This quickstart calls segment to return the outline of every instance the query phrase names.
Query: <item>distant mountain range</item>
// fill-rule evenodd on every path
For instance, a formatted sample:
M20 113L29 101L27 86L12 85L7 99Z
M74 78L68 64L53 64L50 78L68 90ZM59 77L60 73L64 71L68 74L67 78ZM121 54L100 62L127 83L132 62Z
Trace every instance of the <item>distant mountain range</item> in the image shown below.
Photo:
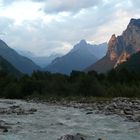
M125 62L134 54L140 51L140 19L131 19L129 25L128 23L127 29L123 32L121 36L115 37L117 36L113 35L112 36L108 43L108 50L105 56L101 59L95 63L94 63L86 69L86 71L90 71L94 70L100 73L104 73L112 69L117 67L119 65Z
M81 71L87 67L88 66L94 63L99 59L105 55L107 50L107 43L105 43L98 45L92 45L88 43L84 40L82 40L77 44L76 44L70 52L65 55L61 57L59 57L52 61L52 63L45 68L45 70L50 71L54 73L70 74L72 70L77 70Z
M21 52L21 50L17 50L19 54L20 54L30 59L35 63L41 67L42 68L46 67L48 65L56 58L62 56L62 54L53 54L49 56L37 56L35 55L31 52L22 50Z
M21 55L25 55L25 53L21 53L21 54L18 53L14 50L9 47L4 41L0 40L0 50L1 62L3 62L3 60L6 65L6 66L10 65L11 69L14 69L23 73L31 74L32 72L36 70L49 71L55 73L70 74L72 70L84 71L83 70L87 71L85 72L94 70L100 73L105 73L112 69L125 67L126 68L134 71L135 69L139 71L139 65L140 55L139 50L140 52L140 19L131 19L126 29L122 34L122 35L116 37L115 33L111 37L107 46L107 43L105 43L97 45L93 45L88 43L84 40L82 40L71 49L66 55L60 57L56 57L59 55L55 55L48 57L37 57L26 53L26 56L27 56L33 59L31 60L26 57L25 57ZM38 65L33 62L39 63L38 64L43 67L48 64L46 67L41 69Z
M0 55L0 71L5 71L9 73L13 74L17 76L20 76L21 74L21 72L20 72L12 65L6 60L2 57Z
M14 50L9 47L4 41L0 40L0 56L1 56L14 66L16 69L23 73L31 74L32 72L36 70L40 70L40 67L38 66L32 61L26 57L22 56L19 54Z
M4 41L0 40L0 56L19 71L23 73L30 74L34 71L38 70L54 72L55 73L71 74L69 73L73 70L81 70L81 71L91 64L96 62L99 59L104 56L107 50L107 44L105 43L98 45L92 45L88 43L84 40L82 40L76 45L74 47L70 52L63 56L59 57L56 56L60 56L60 54L52 55L48 57L37 57L31 53L30 52L22 51L17 51L21 53L18 53L13 49L8 46ZM44 68L45 69L39 67L37 64L38 64L43 67L43 66L48 65L48 66Z

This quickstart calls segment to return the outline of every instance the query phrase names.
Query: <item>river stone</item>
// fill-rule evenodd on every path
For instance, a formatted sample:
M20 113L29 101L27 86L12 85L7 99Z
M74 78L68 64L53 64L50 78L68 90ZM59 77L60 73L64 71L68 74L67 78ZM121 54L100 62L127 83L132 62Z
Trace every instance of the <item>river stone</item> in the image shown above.
M61 137L59 137L61 138L57 140L85 140L85 139L81 134L77 134L75 135L65 135Z
M93 113L93 112L87 112L86 115L94 114Z
M131 110L124 110L124 113L127 115L133 115L133 111Z
M7 115L13 114L22 115L34 114L37 110L38 109L33 108L29 109L25 109L21 106L17 106L13 105L15 106L11 106L8 108L9 107L5 108L0 108L0 115L6 114Z
M6 121L0 120L0 132L7 132L9 131L7 130L12 128L9 126L10 125L5 122Z
M135 114L133 117L134 120L138 122L140 122L140 114Z

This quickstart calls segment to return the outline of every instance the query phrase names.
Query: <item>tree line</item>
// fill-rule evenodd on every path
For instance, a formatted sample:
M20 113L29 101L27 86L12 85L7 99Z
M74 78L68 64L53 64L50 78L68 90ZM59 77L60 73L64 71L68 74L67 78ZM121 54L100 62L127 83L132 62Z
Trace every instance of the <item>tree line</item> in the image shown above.
M130 72L125 69L120 69L122 70L112 70L105 74L98 74L97 72L93 71L86 73L78 71L72 71L70 75L57 74L53 74L49 72L43 72L39 71L33 72L31 76L27 75L22 75L24 76L17 77L4 71L0 71L0 97L5 98L18 98L22 99L31 96L57 97L121 97L139 97L140 95L140 73Z

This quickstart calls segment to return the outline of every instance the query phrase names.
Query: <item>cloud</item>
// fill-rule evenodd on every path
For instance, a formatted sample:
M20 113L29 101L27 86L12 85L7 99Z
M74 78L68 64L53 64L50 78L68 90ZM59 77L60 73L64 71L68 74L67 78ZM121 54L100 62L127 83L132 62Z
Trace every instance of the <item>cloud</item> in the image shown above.
M7 30L9 30L12 26L14 22L14 21L15 20L4 17L0 17L0 32L2 35L6 34Z
M80 0L80 3L79 0L0 0L1 4L2 2L2 5L6 6L11 5L11 4L17 2L15 3L24 2L28 2L32 1L33 2L44 3L44 7L42 7L43 10L48 13L66 12L72 12L81 11L79 10L95 6L102 2L102 0Z
M138 7L139 0L134 1L132 0L95 0L34 0L13 0L14 3L10 3L10 0L9 1L5 1L6 7L0 10L0 32L0 37L8 43L13 48L31 51L38 55L49 55L52 53L65 53L69 51L72 47L74 45L82 39L85 39L90 42L101 43L109 40L110 36L115 33L116 35L120 35L127 25L131 17L132 18L140 18L140 10ZM39 10L41 9L45 10L45 12ZM1 34L6 33L5 35L1 35ZM26 11L24 12L25 7Z
M13 0L1 0L4 6L5 5L9 5L9 4L13 3Z
M6 35L5 33L4 37L2 33L0 33L1 37L1 39L8 43L9 46L15 49L20 50L27 50L32 52L39 56L48 55L49 55L53 53L66 53L71 47L71 45L67 42L57 39L55 35L52 39L52 36L50 32L51 37L49 38L47 34L48 34L49 30L47 27L46 29L46 24L42 23L44 22L39 20L35 20L33 21L26 21L21 25L15 25L14 22L5 22L7 23L7 27L5 24L5 29ZM4 22L3 23L3 27L1 24L0 29L4 27ZM6 21L0 17L0 22L1 20ZM51 28L49 29L51 30Z
M103 0L79 0L81 1L77 0L44 0L45 5L43 10L47 13L52 13L67 12L78 12L83 9L85 9L96 6L100 4L102 4ZM32 0L34 1L38 1L40 0ZM43 2L43 0L42 0L39 2Z
M138 0L131 0L129 1L133 4L134 8L136 5L136 7L140 7L140 1Z
M100 4L102 4L104 0L79 0L81 1L77 0L32 0L30 1L37 2L41 2L45 4L45 7L44 7L47 12L53 12L51 13L58 12L62 12L66 11L70 12L74 11L78 11L82 9L85 9L90 7L97 6ZM18 0L13 0L16 1ZM28 0L24 0L26 1Z
M15 2L19 2L24 0L0 0L0 2L2 6L6 6L10 5Z
M31 21L24 21L21 25L17 25L13 24L12 25L10 29L7 29L7 36L4 36L4 40L11 46L17 49L21 49L20 48L31 51L38 55L48 55L52 53L65 53L70 50L71 47L80 40L86 38L84 39L90 40L95 38L91 38L98 30L98 28L111 19L107 15L106 18L100 19L101 15L100 15L98 10L95 10L94 14L91 12L95 9L92 9L88 10L84 10L79 13L75 15L67 16L57 15L55 19L54 19L48 23L44 22L43 19L39 19Z

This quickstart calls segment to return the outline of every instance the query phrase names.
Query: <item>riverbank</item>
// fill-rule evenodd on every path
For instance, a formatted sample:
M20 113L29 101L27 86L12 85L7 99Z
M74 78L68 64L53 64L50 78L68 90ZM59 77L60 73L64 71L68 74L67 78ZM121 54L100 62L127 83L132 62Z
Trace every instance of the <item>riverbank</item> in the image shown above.
M0 117L1 117L0 122L0 139L8 140L11 139L30 140L28 139L41 140L72 140L69 138L75 138L78 140L81 138L85 140L97 140L100 138L108 140L114 140L115 137L118 140L126 139L129 140L140 140L140 128L138 122L124 121L123 118L116 115L105 115L101 112L95 109L94 105L99 106L105 104L105 100L106 99L98 99L98 101L88 103L80 101L80 102L73 101L63 100L63 103L59 101L55 101L51 102L30 100L29 101L21 100L0 99L0 112L1 110ZM106 102L116 102L122 99L112 99L116 101L106 100ZM125 100L129 100L122 98ZM132 98L131 101L132 103Z
M41 98L28 99L28 101L38 102L47 103L60 106L71 107L80 109L84 109L87 111L87 115L90 114L91 114L95 111L98 114L113 115L117 115L122 117L128 121L140 122L140 99L138 98L126 98L122 97L114 98L95 98L91 97L85 98L81 97L65 98L45 98L39 97Z

